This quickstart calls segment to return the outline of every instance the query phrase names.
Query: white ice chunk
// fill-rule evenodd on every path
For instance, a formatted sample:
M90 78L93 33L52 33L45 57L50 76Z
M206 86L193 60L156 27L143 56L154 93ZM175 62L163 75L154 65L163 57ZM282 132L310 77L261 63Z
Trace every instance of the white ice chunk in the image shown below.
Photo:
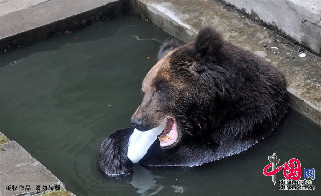
M135 128L133 133L132 134L129 139L128 147L128 151L127 155L130 160L134 163L136 163L141 159L142 159L147 152L150 147L154 142L157 138L158 134L159 136L165 128L166 124L166 122L163 123L159 125L159 126L147 131L140 131Z

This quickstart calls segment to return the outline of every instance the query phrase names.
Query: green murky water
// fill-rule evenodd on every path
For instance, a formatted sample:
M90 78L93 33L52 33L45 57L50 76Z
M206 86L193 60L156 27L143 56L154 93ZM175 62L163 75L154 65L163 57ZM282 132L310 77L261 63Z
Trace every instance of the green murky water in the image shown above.
M203 167L195 168L147 169L136 166L134 175L117 180L105 178L96 167L100 143L115 129L129 126L130 116L141 101L140 88L143 77L156 61L156 54L161 42L169 36L153 26L133 16L129 16L106 23L97 25L59 38L50 39L0 56L0 130L10 138L18 142L65 183L67 189L78 195L166 195L290 195L321 195L321 183L320 173L321 165L321 128L293 110L278 132L246 152ZM265 177L262 173L263 167L268 164L267 157L275 151L283 163L292 158L300 159L303 168L316 168L316 178L313 182L317 191L278 191L278 185L274 186L270 177ZM282 172L277 174L277 180L284 179Z

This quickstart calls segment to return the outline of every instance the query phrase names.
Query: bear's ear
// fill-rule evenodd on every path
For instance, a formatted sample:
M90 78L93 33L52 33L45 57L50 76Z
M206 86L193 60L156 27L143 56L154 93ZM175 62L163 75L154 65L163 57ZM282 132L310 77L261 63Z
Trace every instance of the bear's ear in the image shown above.
M180 45L176 40L172 39L170 40L168 40L163 43L159 50L157 57L158 60L162 59L167 53L171 51L180 46Z
M223 40L221 34L216 31L211 27L206 27L201 29L196 39L194 46L194 51L198 57L202 58L206 56L217 56L220 52L221 49L223 45Z

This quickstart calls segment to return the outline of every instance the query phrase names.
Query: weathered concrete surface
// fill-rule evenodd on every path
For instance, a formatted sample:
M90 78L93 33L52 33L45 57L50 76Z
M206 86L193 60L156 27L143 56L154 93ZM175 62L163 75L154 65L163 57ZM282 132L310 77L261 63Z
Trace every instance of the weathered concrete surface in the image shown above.
M307 46L315 52L321 55L321 0L310 0L306 1L300 0L248 0L244 1L236 0L221 0L224 2L229 3L235 6L239 9L253 16L256 20L261 20L267 24L271 25L276 27L282 31L287 35L291 37L300 43Z
M16 0L0 0L0 16L2 16L12 12L15 12L21 10L26 9L32 6L34 6L38 4L42 3L49 0L30 0L26 1Z
M288 89L291 99L292 107L307 116L315 122L321 125L321 58L309 52L304 52L308 55L304 58L297 57L302 49L285 39L281 37L273 31L269 30L247 18L230 8L217 1L199 0L130 0L134 11L144 19L150 20L156 25L173 36L186 42L193 40L200 28L209 25L215 27L218 31L222 32L226 40L260 55L284 73L288 81Z
M42 165L40 162L35 159L24 149L15 141L8 141L6 138L7 143L0 145L0 196L9 196L18 194L27 195L30 193L37 193L37 185L40 185L40 192L44 192L44 186L49 191L51 191L49 186L53 188L54 191L60 187L60 191L65 190L65 188L62 182ZM5 137L1 132L0 136ZM68 192L69 195L73 195L72 193ZM55 194L58 195L64 195L62 194ZM29 190L25 189L29 187ZM68 193L62 192L60 192L66 194Z
M34 42L51 36L58 35L87 26L95 22L107 20L125 13L128 9L126 6L126 0L45 0L32 0L28 1L10 0L0 0L0 53L4 51Z

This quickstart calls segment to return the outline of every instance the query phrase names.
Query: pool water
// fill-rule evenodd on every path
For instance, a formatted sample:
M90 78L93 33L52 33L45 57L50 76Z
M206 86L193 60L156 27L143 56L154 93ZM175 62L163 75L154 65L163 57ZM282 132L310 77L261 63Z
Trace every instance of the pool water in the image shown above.
M129 126L131 116L141 101L140 89L142 80L148 71L156 62L156 55L161 42L170 36L152 25L133 16L128 16L97 25L58 38L54 38L19 49L0 56L0 130L12 140L16 140L21 145L65 183L67 189L78 195L181 195L282 195L286 194L297 195L320 195L321 183L320 177L321 161L321 128L297 112L291 111L279 131L244 153L198 168L169 168L147 169L139 166L135 166L135 173L131 176L115 179L106 178L96 167L99 154L100 143L115 129ZM278 191L278 184L274 186L270 177L263 176L262 169L269 163L267 159L275 151L283 163L294 157L301 161L303 178L303 168L316 168L315 191ZM277 176L277 180L285 179L281 171Z

